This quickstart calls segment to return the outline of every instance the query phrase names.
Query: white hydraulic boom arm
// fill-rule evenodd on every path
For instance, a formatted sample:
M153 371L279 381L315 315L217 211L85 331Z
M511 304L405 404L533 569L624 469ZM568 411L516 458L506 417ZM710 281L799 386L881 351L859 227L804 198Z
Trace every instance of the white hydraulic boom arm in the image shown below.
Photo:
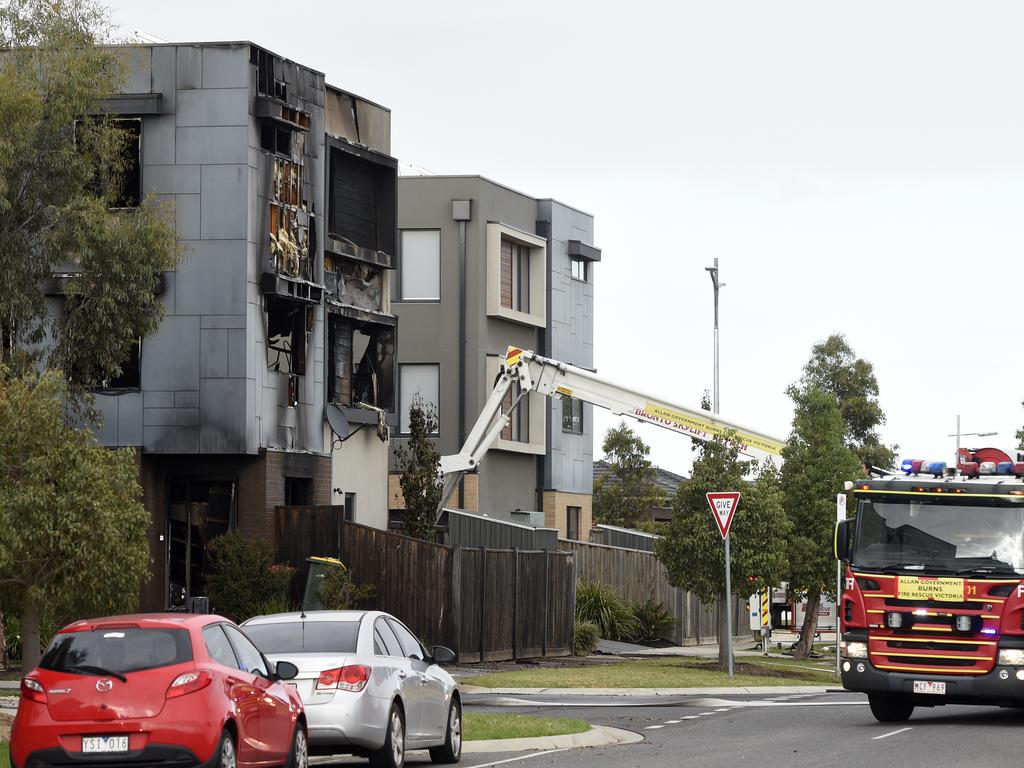
M756 459L767 457L777 460L784 444L782 440L748 428L699 408L690 408L663 401L629 388L605 381L592 372L515 347L509 347L497 381L459 453L441 457L440 468L443 475L442 506L437 510L438 516L454 491L462 475L477 468L487 452L510 421L510 413L529 392L537 392L546 396L567 395L606 409L617 415L624 415L705 441L731 433L741 452ZM506 395L514 383L520 384L520 394L507 412L502 413L501 408Z

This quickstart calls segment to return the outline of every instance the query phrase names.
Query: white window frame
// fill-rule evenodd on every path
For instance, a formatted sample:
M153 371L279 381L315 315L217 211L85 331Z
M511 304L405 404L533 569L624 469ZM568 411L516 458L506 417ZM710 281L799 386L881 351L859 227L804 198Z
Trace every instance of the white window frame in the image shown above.
M499 317L522 324L540 328L546 327L546 298L547 286L546 253L547 240L537 236L497 222L487 222L487 316ZM501 244L504 239L529 248L529 313L501 306Z
M582 282L587 282L589 269L588 260L581 257L571 256L570 259L570 272L572 279ZM576 274L576 266L579 265L581 269L582 277Z
M546 438L545 419L547 411L545 396L535 392L531 392L527 395L528 401L528 442L507 440L500 437L494 442L493 449L535 455L544 455L546 451ZM490 393L489 387L496 379L504 356L494 355L486 355L484 385L489 388L481 393L484 400Z
M418 229L410 228L399 230L399 273L398 277L399 289L399 301L405 302L438 303L441 299L441 229ZM407 295L405 281L407 273L407 250L405 244L405 234L427 234L436 233L437 245L436 257L437 261L437 282L436 291L425 291L421 293L436 293L436 295Z

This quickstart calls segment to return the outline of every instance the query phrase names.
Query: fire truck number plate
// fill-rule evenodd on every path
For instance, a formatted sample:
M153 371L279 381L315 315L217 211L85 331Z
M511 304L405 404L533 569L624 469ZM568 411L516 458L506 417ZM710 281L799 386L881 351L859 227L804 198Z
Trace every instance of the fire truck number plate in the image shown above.
M913 693L918 694L933 694L944 695L946 692L946 683L935 681L913 681Z
M965 600L964 579L952 578L940 578L928 579L917 577L899 576L897 598L907 600L931 600L936 601L959 602Z

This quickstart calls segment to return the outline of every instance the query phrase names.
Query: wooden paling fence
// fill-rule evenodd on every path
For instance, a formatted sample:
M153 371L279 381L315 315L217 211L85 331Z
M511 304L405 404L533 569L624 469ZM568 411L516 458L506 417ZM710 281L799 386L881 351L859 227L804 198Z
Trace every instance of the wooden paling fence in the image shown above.
M652 552L567 540L559 540L560 549L574 553L578 581L588 580L607 584L613 587L627 600L641 602L652 599L663 604L675 620L672 641L680 645L716 641L718 633L719 602L704 604L693 594L672 586L663 567ZM746 633L747 622L745 602L737 601L734 605L734 631L738 635Z
M356 583L372 583L376 593L366 607L387 611L403 620L426 644L450 646L460 662L488 661L570 655L572 649L575 603L575 555L571 552L474 548L453 548L344 521L342 507L277 507L275 524L278 560L301 566L309 555L338 557L352 570Z

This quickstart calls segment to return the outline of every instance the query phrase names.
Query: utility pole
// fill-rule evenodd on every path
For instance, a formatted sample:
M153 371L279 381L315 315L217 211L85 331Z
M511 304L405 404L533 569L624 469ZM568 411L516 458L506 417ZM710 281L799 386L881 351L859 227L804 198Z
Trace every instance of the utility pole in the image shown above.
M716 415L720 412L719 367L719 289L725 285L719 282L719 261L716 256L713 266L704 268L709 272L713 284L714 300L714 363L712 413ZM725 576L725 600L721 608L726 613L726 648L728 660L728 677L733 678L732 631L732 604L730 554L730 538L728 534L724 538Z
M956 421L956 433L948 435L948 437L956 437L956 458L954 466L959 463L959 459L961 447L961 438L968 436L982 437L983 436L993 436L999 434L996 432L980 432L966 433L961 431L961 418L960 414L957 414Z

